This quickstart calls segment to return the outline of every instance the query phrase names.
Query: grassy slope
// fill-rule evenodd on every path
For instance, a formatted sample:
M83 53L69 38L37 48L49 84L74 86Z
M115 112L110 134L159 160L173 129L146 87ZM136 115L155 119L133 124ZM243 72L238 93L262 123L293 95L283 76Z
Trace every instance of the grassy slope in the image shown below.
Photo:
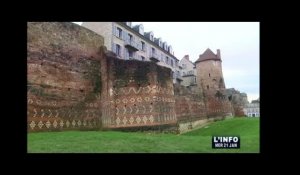
M67 152L71 153L75 152L82 153L95 153L93 152L108 153L118 152L127 153L196 153L213 153L224 152L228 153L235 152L259 152L259 119L255 118L236 118L213 123L204 128L198 129L182 135L146 133L131 133L108 131L104 132L98 131L77 131L55 132L33 133L28 134L28 152ZM241 135L241 149L232 150L222 149L211 149L211 135L228 135Z

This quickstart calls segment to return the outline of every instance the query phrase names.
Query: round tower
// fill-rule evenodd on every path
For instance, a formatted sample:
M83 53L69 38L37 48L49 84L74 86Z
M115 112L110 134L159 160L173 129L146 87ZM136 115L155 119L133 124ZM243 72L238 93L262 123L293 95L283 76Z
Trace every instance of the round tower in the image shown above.
M221 92L221 93L225 91L225 85L223 76L222 71L222 66L221 64L222 62L219 49L217 49L217 54L215 54L208 48L204 53L199 56L199 59L195 62L197 71L197 84L201 86L205 95L216 95L218 96L217 92Z

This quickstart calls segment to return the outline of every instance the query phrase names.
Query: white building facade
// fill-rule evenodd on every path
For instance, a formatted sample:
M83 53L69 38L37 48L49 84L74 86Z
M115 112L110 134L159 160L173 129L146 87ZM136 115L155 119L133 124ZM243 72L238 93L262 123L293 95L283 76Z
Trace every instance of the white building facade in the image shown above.
M249 117L260 117L260 103L249 103L248 105L247 103L244 109L244 113Z
M198 85L195 83L197 82L196 79L197 71L194 63L189 60L189 55L185 55L180 61L179 64L182 68L180 72L183 81L182 81L181 85L186 86L194 86Z
M83 22L82 26L91 30L95 32L104 37L104 44L107 48L107 49L116 53L119 58L127 60L133 59L143 61L153 61L162 66L172 69L173 83L180 83L179 61L174 55L172 48L172 46L167 44L167 42L163 42L161 38L155 38L153 32L144 32L144 28L142 24L134 26L132 26L131 22Z

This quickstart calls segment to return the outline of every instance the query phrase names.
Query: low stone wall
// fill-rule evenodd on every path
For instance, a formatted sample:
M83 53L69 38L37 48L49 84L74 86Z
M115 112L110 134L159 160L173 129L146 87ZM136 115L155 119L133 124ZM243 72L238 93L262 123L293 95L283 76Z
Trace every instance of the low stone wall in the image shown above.
M210 123L211 121L212 123L212 120L206 119L200 119L202 120L197 120L189 122L179 122L178 125L178 132L180 133L184 133L195 129L200 128Z
M223 116L219 116L217 117L212 117L198 120L190 121L179 121L178 124L178 133L183 133L191 131L195 129L197 129L205 126L213 122L228 119L233 118L233 116L229 116L221 117Z

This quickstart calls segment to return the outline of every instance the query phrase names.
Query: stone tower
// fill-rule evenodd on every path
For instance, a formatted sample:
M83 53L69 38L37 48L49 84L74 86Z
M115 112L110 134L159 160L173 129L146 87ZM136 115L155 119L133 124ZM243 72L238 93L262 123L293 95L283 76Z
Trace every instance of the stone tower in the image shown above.
M213 92L217 92L219 90L225 90L225 85L222 72L222 67L221 62L222 62L219 49L217 50L217 54L215 54L208 48L204 53L200 55L199 59L195 62L197 71L197 75L198 79L197 84L201 85L203 89L204 93L209 94Z
M215 54L208 48L204 53L199 56L199 59L195 62L197 71L197 84L202 88L204 97L205 97L208 110L208 115L222 115L220 116L228 115L232 115L231 104L228 99L226 95L226 90L223 76L222 71L222 66L221 64L222 62L219 48L217 50L217 54Z

